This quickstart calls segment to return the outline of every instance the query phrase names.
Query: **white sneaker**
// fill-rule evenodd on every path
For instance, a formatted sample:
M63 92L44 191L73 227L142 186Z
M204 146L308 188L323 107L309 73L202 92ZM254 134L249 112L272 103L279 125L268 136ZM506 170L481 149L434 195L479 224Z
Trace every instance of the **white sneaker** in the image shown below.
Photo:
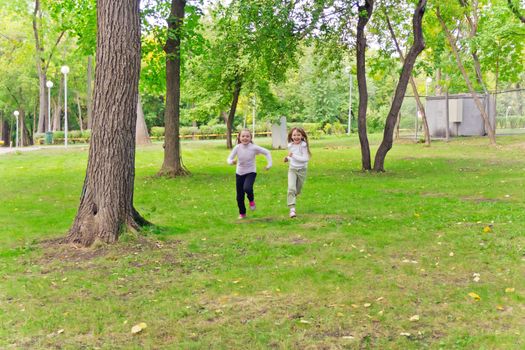
M290 212L289 214L290 218L294 218L296 217L296 213L295 208L290 208Z

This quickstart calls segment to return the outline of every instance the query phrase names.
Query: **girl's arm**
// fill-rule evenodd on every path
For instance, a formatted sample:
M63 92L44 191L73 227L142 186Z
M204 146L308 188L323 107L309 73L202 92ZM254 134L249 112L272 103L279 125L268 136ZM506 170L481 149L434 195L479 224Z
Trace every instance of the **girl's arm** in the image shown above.
M238 148L238 145L236 145L232 150L230 154L227 159L227 163L231 165L233 165L237 162L233 159L236 157Z
M256 151L257 154L262 154L266 157L267 161L267 165L266 168L267 170L271 168L272 166L272 160L271 153L266 149L262 147L255 145L254 144Z

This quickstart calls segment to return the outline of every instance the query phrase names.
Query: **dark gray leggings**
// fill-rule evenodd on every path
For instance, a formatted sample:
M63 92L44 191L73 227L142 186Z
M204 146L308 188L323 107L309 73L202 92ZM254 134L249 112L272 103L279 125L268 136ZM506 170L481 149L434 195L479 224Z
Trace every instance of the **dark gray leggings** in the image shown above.
M237 195L236 197L240 215L241 214L246 214L246 207L244 202L245 200L245 192L249 201L254 201L254 196L253 187L256 177L256 173L252 172L247 174L241 175L236 174L236 191Z

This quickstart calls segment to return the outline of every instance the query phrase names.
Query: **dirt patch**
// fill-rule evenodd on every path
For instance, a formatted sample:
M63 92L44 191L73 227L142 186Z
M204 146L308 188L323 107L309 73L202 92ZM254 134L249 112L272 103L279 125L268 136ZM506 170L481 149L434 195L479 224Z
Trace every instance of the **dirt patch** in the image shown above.
M179 240L172 240L165 242L161 242L153 238L135 234L133 242L118 242L112 245L106 244L95 244L90 247L84 247L73 244L65 244L61 243L61 239L44 240L40 244L43 253L36 263L43 265L49 265L57 261L66 261L72 263L88 262L101 257L114 255L116 257L139 253L150 250L155 250L170 249L182 242Z
M462 201L466 201L478 203L489 202L500 202L500 200L492 198L479 197L469 196L465 196L460 198Z

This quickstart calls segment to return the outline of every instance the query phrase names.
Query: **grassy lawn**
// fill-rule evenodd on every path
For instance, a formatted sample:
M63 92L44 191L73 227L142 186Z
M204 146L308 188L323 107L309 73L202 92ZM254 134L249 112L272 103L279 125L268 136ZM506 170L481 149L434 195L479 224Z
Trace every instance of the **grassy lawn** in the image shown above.
M183 159L193 176L172 180L153 177L162 163L161 145L138 149L135 200L136 208L156 226L140 234L125 233L118 244L85 249L58 245L51 240L64 236L76 213L87 160L87 148L53 149L0 156L0 348L71 349L274 349L525 349L525 136L500 137L498 147L489 147L486 138L463 138L448 143L434 142L431 148L406 142L396 144L386 160L386 174L361 174L359 143L355 136L314 141L309 171L303 194L298 198L297 219L288 219L286 204L286 166L282 161L285 151L272 151L275 167L264 173L264 156L258 159L259 174L255 186L257 210L243 222L236 219L234 167L226 165L227 152L222 141L184 142ZM142 321L148 328L133 336L131 328ZM372 149L375 153L379 137L373 136ZM267 138L259 144L269 147Z

